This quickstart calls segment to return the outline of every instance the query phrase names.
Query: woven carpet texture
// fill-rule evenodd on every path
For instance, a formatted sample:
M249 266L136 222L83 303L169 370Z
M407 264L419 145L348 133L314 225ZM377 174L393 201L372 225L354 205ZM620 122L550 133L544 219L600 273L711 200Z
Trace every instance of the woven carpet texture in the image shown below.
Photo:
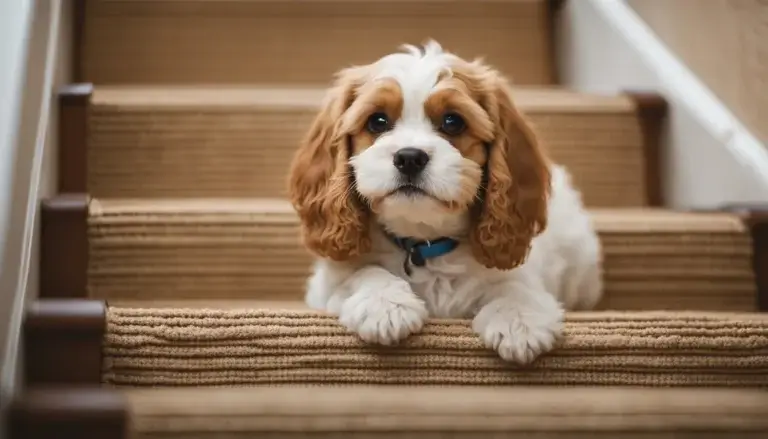
M175 386L305 384L539 385L656 386L768 387L768 315L744 313L645 312L631 313L573 313L568 316L564 336L556 350L541 357L530 367L518 368L499 359L496 353L485 348L467 321L431 320L420 333L402 342L398 348L384 348L367 345L340 325L336 318L311 311L255 309L251 310L153 309L109 307L103 351L104 358L103 383L121 386Z
M97 88L93 95L89 123L88 158L88 192L97 197L284 197L287 186L286 178L289 162L317 111L323 89L244 88L240 89L197 88ZM642 132L633 102L625 96L601 97L556 90L519 89L515 100L536 126L542 140L554 159L568 168L589 206L622 207L646 205L644 157Z
M287 202L279 200L184 199L170 200L95 200L91 200L89 226L90 263L88 277L89 297L109 299L218 299L301 300L312 260L300 243L297 218ZM604 248L605 297L601 309L690 309L724 311L749 311L755 308L755 284L751 264L751 238L739 218L731 214L677 213L660 210L624 209L594 209L593 217Z
M471 58L482 55L520 84L552 84L554 80L549 18L546 1L452 2L448 8L443 3L427 0L396 0L388 2L357 1L352 9L347 1L327 0L289 2L274 0L244 1L240 0L194 1L161 0L145 1L123 0L99 0L86 2L82 66L85 77L97 84L120 84L303 83L325 84L336 70L344 66L372 62L382 54L391 52L404 43L420 44L429 38L435 39L455 53Z
M183 438L187 439L296 438L394 438L542 438L546 439L629 438L663 438L689 439L712 438L756 439L768 436L768 393L761 391L718 389L552 388L519 386L512 391L508 388L476 387L447 388L394 386L390 387L365 386L316 388L292 386L277 387L197 389L190 388L128 389L125 394L131 408L134 439Z

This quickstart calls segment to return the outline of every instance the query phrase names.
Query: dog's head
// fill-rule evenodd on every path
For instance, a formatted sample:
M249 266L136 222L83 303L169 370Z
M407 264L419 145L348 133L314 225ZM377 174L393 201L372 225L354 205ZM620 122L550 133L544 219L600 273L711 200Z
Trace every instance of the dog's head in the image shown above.
M532 129L514 105L509 85L500 73L480 61L469 62L442 50L436 42L429 42L422 49L407 45L404 52L388 55L369 65L350 68L340 71L305 139L294 157L289 176L290 198L301 219L303 240L308 248L317 255L344 261L368 252L371 246L369 227L378 224L397 234L424 239L448 236L466 239L471 245L475 258L488 268L511 269L524 261L534 237L546 227L550 176L548 162Z

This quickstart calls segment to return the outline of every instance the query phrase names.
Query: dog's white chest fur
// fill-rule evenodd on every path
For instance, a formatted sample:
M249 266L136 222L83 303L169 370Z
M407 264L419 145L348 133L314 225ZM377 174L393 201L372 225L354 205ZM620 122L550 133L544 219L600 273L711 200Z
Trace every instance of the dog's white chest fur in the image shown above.
M469 294L480 286L475 279L458 277L454 275L432 274L424 282L410 282L414 292L424 300L430 315L440 318L471 318L476 311L476 296Z
M408 282L414 293L423 300L431 316L441 318L469 318L475 313L478 299L478 292L483 286L481 280L473 276L468 276L466 261L462 254L466 251L459 247L451 253L428 261L425 267L411 267L411 276L406 275L403 268L404 253L386 258L383 264L387 270Z

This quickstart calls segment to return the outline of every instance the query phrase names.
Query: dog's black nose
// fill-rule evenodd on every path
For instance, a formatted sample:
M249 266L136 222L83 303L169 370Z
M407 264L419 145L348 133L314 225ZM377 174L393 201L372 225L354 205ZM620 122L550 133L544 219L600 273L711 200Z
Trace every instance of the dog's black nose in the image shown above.
M403 174L410 177L416 176L418 174L424 169L429 161L429 157L427 153L420 149L412 147L405 147L395 153L393 161L395 167Z

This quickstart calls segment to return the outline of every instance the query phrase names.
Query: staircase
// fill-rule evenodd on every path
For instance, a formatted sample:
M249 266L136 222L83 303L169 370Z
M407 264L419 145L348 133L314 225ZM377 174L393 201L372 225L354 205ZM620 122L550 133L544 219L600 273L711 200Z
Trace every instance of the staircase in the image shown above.
M719 211L678 211L664 205L660 137L666 114L665 100L647 89L610 96L585 94L558 86L552 34L559 1L531 0L440 1L436 0L82 0L75 2L75 82L59 93L58 195L41 203L39 298L29 307L24 324L25 383L10 410L10 438L159 438L526 437L559 438L605 437L768 438L768 246L768 215L755 206L725 206ZM350 64L370 62L406 43L418 43L431 37L463 57L483 56L515 81L518 106L531 118L554 159L568 167L594 218L603 246L605 295L596 310L568 314L565 337L558 348L524 369L506 364L482 346L466 321L435 320L398 348L367 347L330 317L303 307L303 288L311 259L298 240L298 221L285 196L287 166L335 70Z

